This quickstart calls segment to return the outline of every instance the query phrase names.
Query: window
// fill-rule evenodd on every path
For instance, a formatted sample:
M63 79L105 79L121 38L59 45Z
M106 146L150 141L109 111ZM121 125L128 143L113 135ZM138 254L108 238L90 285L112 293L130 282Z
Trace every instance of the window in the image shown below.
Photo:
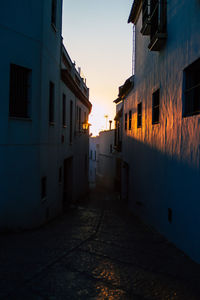
M112 144L110 144L110 153L112 153Z
M56 18L57 4L57 0L52 0L51 15L51 20L52 26L53 24L56 28Z
M63 106L62 117L62 121L63 127L66 127L66 96L67 95L63 94Z
M11 117L15 117L26 118L30 117L29 113L30 95L31 70L11 63L10 68L10 93L9 110L9 114Z
M153 51L159 51L164 44L165 41L167 36L167 16L166 11L167 13L166 5L167 1L165 0L151 0L150 3L150 40L149 49Z
M82 114L80 106L79 109L79 118L78 116L79 124L79 133L81 130L81 122Z
M125 130L127 130L127 112L125 115Z
M50 82L49 85L49 124L53 124L54 122L54 105L55 91L55 87L53 82Z
M132 111L130 109L129 114L129 130L131 130L132 120Z
M184 70L184 97L183 114L184 116L188 116L198 114L200 113L200 59L198 59Z
M42 177L41 182L41 199L47 198L46 197L47 194L46 191L47 177L45 176L46 177Z
M159 123L159 119L160 103L160 91L159 89L153 93L152 98L152 124L156 124Z
M59 183L63 182L62 181L62 167L60 167L59 170Z
M85 154L85 173L87 177L88 175L88 156L89 155Z
M137 126L138 128L142 127L142 102L140 102L137 106Z
M69 130L70 128L69 137L69 141L71 145L72 141L73 129L73 102L71 99L70 104L70 126Z
M150 33L150 27L151 29L150 24L150 0L143 0L142 7L142 26L141 33L144 35L149 35Z

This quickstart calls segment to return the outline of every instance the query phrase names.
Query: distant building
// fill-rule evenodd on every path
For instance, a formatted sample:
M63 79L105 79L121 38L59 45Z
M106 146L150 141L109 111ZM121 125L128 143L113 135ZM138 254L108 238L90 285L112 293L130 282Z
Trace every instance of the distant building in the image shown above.
M189 1L185 0L180 3L176 1L147 1L135 0L128 20L135 25L135 65L134 88L124 100L123 124L123 160L128 170L126 180L129 204L132 210L157 229L194 259L200 262L200 223L199 212L200 208L199 193L200 171L199 167L200 151L200 66L200 2L195 0Z
M126 183L124 183L123 184L122 179L126 181L126 177L124 173L123 177L121 172L126 173L127 172L126 165L123 161L122 153L123 129L123 115L124 117L123 111L124 101L133 87L133 81L134 77L132 75L131 77L127 79L123 85L119 87L119 92L118 97L114 102L116 105L115 127L115 131L114 148L113 154L115 158L116 161L115 166L115 189L119 192L121 199L126 200L128 199L128 192L126 187L127 187ZM125 125L127 128L127 116L125 121Z
M97 168L97 172L98 182L102 184L104 186L112 189L114 188L115 180L115 159L113 155L114 149L114 138L115 132L114 128L109 130L102 131L99 133L98 140L98 144L96 145L97 149L97 157L98 161Z
M82 129L82 123L86 121L91 108L88 89L72 63L62 43L61 31L62 15L62 0L46 0L40 1L30 0L10 1L2 0L0 6L0 30L2 47L1 52L1 83L0 94L1 98L0 121L0 157L1 161L0 176L0 229L27 228L37 226L61 212L64 204L68 201L73 201L87 189L88 185L87 175L88 171L88 136ZM80 107L81 110L77 120L77 112ZM77 134L77 122L80 126ZM70 70L66 71L68 65Z
M99 161L98 159L99 141L99 136L95 137L90 137L89 142L89 178L89 183L91 188L92 188L96 187L97 179L97 165Z

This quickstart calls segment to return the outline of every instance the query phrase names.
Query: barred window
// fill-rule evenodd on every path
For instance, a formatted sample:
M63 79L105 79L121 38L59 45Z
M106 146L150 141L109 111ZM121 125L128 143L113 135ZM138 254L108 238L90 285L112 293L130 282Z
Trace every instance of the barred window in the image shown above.
M66 127L66 96L67 95L63 94L63 100L62 98L63 102L63 106L62 117L62 123L63 127Z
M47 187L47 177L45 176L46 177L42 177L41 182L41 199L42 199L46 198L47 194L47 189L46 191Z
M9 111L9 115L12 117L17 117L26 118L30 117L29 107L30 101L30 97L31 75L31 70L11 63L10 68L10 92Z
M142 127L142 102L140 102L137 106L137 126L138 128Z
M200 113L200 59L198 59L184 70L184 103L183 108L184 106L184 111L183 115L186 116L194 115Z
M133 111L129 110L129 130L131 130L132 124L132 112Z
M57 4L57 0L52 0L51 15L51 20L52 26L53 24L56 28L56 18Z
M127 130L127 112L125 115L125 130Z
M159 123L159 119L160 105L160 91L159 89L155 91L152 96L152 124L156 124Z
M50 124L54 123L54 102L55 98L54 100L55 96L55 86L53 82L50 82L49 85L49 122Z
M71 99L70 104L70 117L69 115L70 119L70 126L69 131L70 129L69 135L69 139L70 145L72 143L73 131L73 102Z

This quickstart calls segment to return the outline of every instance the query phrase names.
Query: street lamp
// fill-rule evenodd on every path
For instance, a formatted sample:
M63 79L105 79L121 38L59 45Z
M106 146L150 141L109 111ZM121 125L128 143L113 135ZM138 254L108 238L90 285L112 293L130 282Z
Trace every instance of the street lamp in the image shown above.
M87 132L86 131L90 128L88 127L92 124L90 124L86 121L82 123L82 127L83 131Z

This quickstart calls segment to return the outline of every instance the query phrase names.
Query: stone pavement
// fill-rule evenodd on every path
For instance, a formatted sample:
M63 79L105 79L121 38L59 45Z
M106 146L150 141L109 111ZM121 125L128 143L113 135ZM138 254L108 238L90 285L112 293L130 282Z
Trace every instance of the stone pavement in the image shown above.
M22 233L0 235L0 299L18 299L22 300L59 299L134 299L152 299L176 299L185 300L200 299L200 266L193 262L160 235L147 227L134 216L129 214L117 204L117 196L104 191L98 190L91 193L89 201L71 208L67 213L43 227L39 229Z

